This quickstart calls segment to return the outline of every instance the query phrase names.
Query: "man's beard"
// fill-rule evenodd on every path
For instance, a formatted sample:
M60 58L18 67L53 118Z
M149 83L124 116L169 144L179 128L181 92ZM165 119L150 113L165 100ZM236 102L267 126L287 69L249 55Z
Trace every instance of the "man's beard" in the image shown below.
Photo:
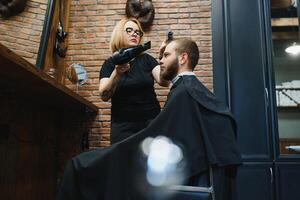
M171 64L162 71L161 76L164 80L166 80L170 81L174 78L175 78L178 73L179 65L178 59L174 59Z

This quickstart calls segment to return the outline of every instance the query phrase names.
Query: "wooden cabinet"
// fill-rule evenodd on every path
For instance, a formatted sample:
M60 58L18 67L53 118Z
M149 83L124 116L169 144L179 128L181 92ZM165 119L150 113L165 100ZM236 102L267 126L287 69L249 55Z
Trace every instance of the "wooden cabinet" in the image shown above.
M56 81L52 78L0 44L0 136L0 199L11 200L41 200L51 200L55 199L56 192L59 179L62 174L65 163L71 156L80 152L84 149L88 132L88 124L93 118L98 110L96 106L81 97Z
M235 190L232 194L235 200L260 199L275 200L300 199L299 178L300 153L291 153L281 150L289 144L298 144L298 137L290 137L296 133L300 137L299 126L300 122L295 120L300 114L298 104L294 102L294 106L285 106L281 104L277 108L276 93L276 86L281 85L277 89L283 91L287 85L280 84L287 81L300 80L299 56L289 62L289 66L280 59L281 66L275 66L276 59L284 54L284 49L280 42L273 43L272 39L282 37L281 33L272 38L272 30L287 30L271 26L271 0L255 0L251 1L241 0L229 0L223 1L213 0L213 9L212 13L213 23L213 45L214 93L229 105L237 121L238 133L238 143L243 157L244 165L239 169L234 186ZM293 8L293 23L287 26L293 26L295 14L300 13L300 7ZM293 130L281 129L283 127L292 123L295 125ZM280 46L281 50L276 52L273 48L275 44ZM289 35L289 39L296 35L299 41L298 34ZM285 119L293 119L286 123Z
M234 184L235 188L235 193L233 196L233 200L272 200L274 195L273 184L274 181L273 176L273 171L272 164L268 163L252 163L250 164L246 163L242 166L241 166L238 172L237 177Z
M276 188L278 200L299 200L300 198L299 186L300 174L300 165L298 161L298 163L294 162L295 163L280 163L276 164L276 176L277 180L276 181L277 183Z

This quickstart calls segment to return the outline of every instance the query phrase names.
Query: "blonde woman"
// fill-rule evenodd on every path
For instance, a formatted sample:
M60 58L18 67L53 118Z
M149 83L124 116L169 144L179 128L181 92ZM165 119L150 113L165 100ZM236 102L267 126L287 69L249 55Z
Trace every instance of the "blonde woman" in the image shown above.
M154 80L161 86L168 86L170 82L160 79L160 67L157 61L150 55L146 53L142 53L129 63L115 66L112 62L111 57L106 60L105 61L100 71L100 80L99 89L102 100L107 102L110 98L112 103L111 112L111 143L113 144L126 138L146 127L150 122L160 111L160 106L154 90ZM113 31L111 37L110 46L112 54L122 48L134 46L143 42L143 37L144 33L139 22L135 19L129 19L125 18L118 22Z

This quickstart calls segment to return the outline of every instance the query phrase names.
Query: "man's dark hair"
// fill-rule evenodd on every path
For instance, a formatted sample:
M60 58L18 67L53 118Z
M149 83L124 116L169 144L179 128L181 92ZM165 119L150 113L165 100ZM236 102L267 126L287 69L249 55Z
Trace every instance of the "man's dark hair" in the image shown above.
M175 39L173 40L176 44L176 51L178 54L187 53L189 57L189 61L188 65L193 71L199 60L199 50L197 44L193 41L189 39L183 38L179 39Z

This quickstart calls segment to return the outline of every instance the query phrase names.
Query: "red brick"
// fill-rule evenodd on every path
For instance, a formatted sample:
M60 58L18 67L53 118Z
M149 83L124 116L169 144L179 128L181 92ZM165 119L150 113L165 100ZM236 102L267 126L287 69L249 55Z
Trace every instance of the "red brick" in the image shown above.
M119 19L125 15L125 8L126 0L80 0L71 2L70 20L69 27L68 48L66 60L68 65L75 63L81 63L85 66L88 73L88 80L86 84L79 88L79 94L99 107L99 114L91 126L91 132L90 143L92 147L105 146L110 145L109 140L110 126L111 102L103 102L99 96L98 88L99 84L99 71L105 59L111 55L109 48L109 44L110 36L114 26ZM200 54L200 59L195 71L196 74L203 83L212 90L213 86L212 77L212 70L211 15L211 0L153 0L156 14L150 32L146 32L145 41L152 40L152 48L147 52L156 58L158 57L158 49L168 30L172 29L175 37L189 37L196 41L199 46ZM36 59L47 4L47 0L29 0L28 6L24 12L17 16L9 20L1 21L0 38L1 42L18 52L28 60L34 64ZM161 87L155 84L157 95L161 105L163 106L169 89ZM76 86L66 81L68 87L76 92ZM17 36L9 33L22 32L22 36Z

